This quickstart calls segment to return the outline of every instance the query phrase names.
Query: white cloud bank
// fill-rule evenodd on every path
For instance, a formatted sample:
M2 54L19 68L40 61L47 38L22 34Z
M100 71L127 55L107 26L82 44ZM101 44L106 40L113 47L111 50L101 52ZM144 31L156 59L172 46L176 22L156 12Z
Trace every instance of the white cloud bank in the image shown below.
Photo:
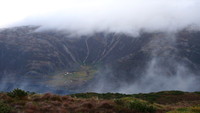
M103 32L101 31L124 33L136 35L142 30L149 32L162 31L175 31L180 30L191 25L199 28L200 24L200 0L20 0L16 1L10 0L5 0L6 2L0 5L1 8L0 11L1 16L0 23L1 26L5 26L12 25L10 26L23 25L40 25L43 27L40 29L49 29L66 30L70 32L81 34L90 34L94 32Z

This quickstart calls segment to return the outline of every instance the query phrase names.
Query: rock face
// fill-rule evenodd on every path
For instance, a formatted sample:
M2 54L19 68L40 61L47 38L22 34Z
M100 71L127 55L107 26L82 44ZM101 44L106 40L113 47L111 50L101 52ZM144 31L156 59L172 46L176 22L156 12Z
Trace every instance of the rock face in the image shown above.
M73 71L78 69L82 65L94 65L101 64L101 66L107 68L108 65L110 69L111 68L114 78L117 78L117 81L126 81L127 83L132 82L136 79L133 78L139 77L149 65L149 61L156 58L159 62L157 66L168 71L163 75L172 76L176 73L176 64L183 64L196 75L198 75L200 66L200 44L200 32L192 31L182 31L178 33L173 35L169 35L166 33L143 33L138 37L133 37L122 34L106 33L97 33L91 36L83 36L79 37L68 35L66 33L58 31L37 31L38 27L28 26L22 26L24 27L19 27L3 29L0 32L0 72L1 76L10 74L14 74L18 76L41 76L46 75L62 70Z

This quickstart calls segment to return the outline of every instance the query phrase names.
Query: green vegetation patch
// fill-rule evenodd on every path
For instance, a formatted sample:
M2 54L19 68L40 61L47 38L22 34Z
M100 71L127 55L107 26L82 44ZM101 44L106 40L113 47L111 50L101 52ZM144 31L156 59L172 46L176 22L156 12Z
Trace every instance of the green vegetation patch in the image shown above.
M155 94L162 95L182 95L186 93L187 92L179 91L173 90L175 91L162 91Z
M95 67L91 66L83 65L85 66L82 66L78 69L75 71L67 72L69 71L63 70L61 71L52 75L45 83L51 86L59 88L62 87L70 88L71 87L78 86L82 85L93 78L96 72L97 71Z
M3 102L4 101L0 101L0 113L10 113L12 111L12 107L11 107Z
M117 93L104 93L100 94L91 92L89 93L79 93L70 95L70 96L78 98L90 98L95 97L101 99L117 99L125 97L132 97L132 95L123 94Z
M200 92L195 92L193 93L200 94Z
M27 96L28 96L28 92L25 91L17 88L18 89L14 89L13 91L7 93L8 96L15 98L21 98Z
M132 101L128 103L127 102L127 107L132 110L136 110L142 112L154 113L156 111L156 107L154 107L154 106L147 103L135 100L133 101Z
M134 110L145 113L152 113L156 112L157 108L155 105L151 104L146 101L138 99L131 97L124 97L126 98L117 99L113 101L117 104L117 105L122 106L131 110Z
M189 107L183 108L179 108L175 110L167 112L168 113L200 113L200 105L198 105L196 106Z
M96 93L89 92L91 93L82 93L74 94L70 95L73 97L82 98L89 98L94 97L102 99L117 99L127 97L132 97L140 99L145 100L151 103L156 103L158 99L162 99L161 98L165 100L166 100L170 101L168 100L174 101L170 99L174 99L170 96L176 96L174 97L186 94L186 92L178 91L163 91L161 92L154 93L150 93L144 94L146 93L134 94L128 94L112 93L104 93L100 94Z
M184 95L185 93L186 92L178 91L160 91L162 92L152 93L145 94L139 93L141 94L135 94L134 97L137 98L138 98L149 101L150 102L156 102L157 99L162 97L162 98L166 96L174 95L175 96L180 95Z
M134 95L135 98L139 98L150 102L152 103L156 101L160 96L161 98L161 95L156 93L152 93L148 94L138 94Z

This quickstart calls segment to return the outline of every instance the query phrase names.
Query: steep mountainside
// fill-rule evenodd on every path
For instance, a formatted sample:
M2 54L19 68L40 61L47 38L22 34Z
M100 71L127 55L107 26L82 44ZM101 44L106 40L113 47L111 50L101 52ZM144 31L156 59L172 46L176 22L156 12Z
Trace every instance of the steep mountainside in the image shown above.
M38 81L45 77L54 73L65 72L75 72L79 71L81 66L91 66L98 70L96 76L92 79L87 80L83 83L89 87L102 77L99 75L108 71L101 71L109 68L110 76L106 76L108 81L111 80L118 84L115 87L121 86L118 83L123 81L128 84L133 82L142 77L144 73L149 73L148 69L152 70L157 69L152 73L164 76L171 76L176 75L179 71L180 65L184 66L184 70L188 70L187 73L192 72L193 75L198 76L200 63L200 45L199 47L200 39L200 32L192 31L182 31L173 35L165 33L143 33L138 37L127 36L123 34L107 33L98 33L88 36L81 36L81 37L69 35L62 31L37 31L38 27L28 26L21 27L17 27L13 28L1 29L0 34L0 72L1 80L7 76L15 76L16 78L25 77L40 77ZM89 72L86 71L86 75L90 75Z
M137 51L141 49L142 45L148 41L145 39L148 36L143 36L143 38L134 38L123 35L107 34L99 33L92 36L85 36L77 38L78 37L71 37L61 32L46 31L42 32L33 32L38 27L16 27L18 28L3 29L0 33L0 44L1 48L0 53L1 55L0 70L2 73L17 72L23 75L36 74L41 74L50 72L55 71L61 69L65 69L69 70L79 65L89 64L104 63L108 63L113 62L121 58Z

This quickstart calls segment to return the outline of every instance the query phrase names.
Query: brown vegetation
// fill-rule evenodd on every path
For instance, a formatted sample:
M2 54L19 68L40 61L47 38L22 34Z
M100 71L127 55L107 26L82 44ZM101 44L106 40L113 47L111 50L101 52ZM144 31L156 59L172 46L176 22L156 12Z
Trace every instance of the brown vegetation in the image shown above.
M99 96L94 96L89 97L89 93L81 94L82 97L88 97L90 98L83 98L74 96L76 95L70 96L65 95L63 96L57 95L49 93L43 94L37 94L19 95L17 91L15 95L9 96L8 93L0 93L0 109L4 110L3 112L1 111L0 113L163 113L174 110L182 108L190 107L189 110L194 112L199 111L199 107L194 107L200 104L200 95L197 93L187 93L175 92L162 92L146 94L129 95L121 94L114 94L110 93L106 94L96 94L92 93L92 95L97 95ZM110 98L108 99L102 99L104 98ZM18 92L23 92L22 90Z

